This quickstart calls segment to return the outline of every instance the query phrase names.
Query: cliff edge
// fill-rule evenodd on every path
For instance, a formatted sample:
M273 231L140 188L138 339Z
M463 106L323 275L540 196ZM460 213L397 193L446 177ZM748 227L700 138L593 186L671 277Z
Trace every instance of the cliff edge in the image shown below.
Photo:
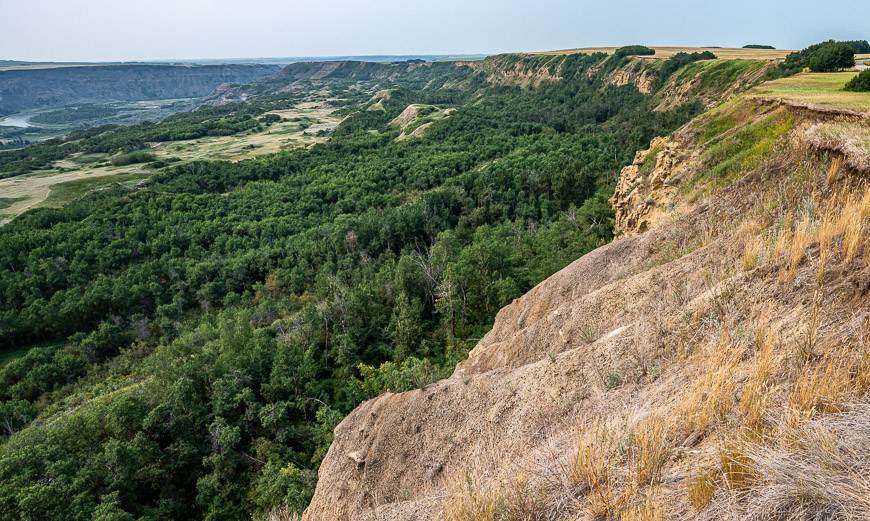
M575 261L499 312L493 327L449 378L410 392L384 395L360 405L335 429L335 439L321 467L316 494L303 520L402 520L760 519L869 518L870 490L865 477L870 469L870 415L870 171L864 166L870 145L870 121L866 116L830 113L740 96L705 113L672 135L655 140L621 175L613 200L620 238Z

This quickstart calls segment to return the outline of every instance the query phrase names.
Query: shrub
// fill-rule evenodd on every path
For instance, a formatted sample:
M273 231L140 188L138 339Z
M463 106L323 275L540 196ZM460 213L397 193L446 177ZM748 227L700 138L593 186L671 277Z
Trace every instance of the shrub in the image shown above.
M631 45L629 46L625 46L620 48L615 51L615 55L618 57L635 56L650 56L655 55L655 50L651 48L645 46L639 45Z
M264 124L271 124L280 122L282 119L280 115L272 113L268 113L260 117L259 121Z
M845 86L845 91L858 92L870 92L870 69L869 69L862 72L850 80Z
M141 163L147 163L152 161L156 158L153 153L146 151L135 151L123 154L119 154L111 158L111 164L115 166L123 166Z

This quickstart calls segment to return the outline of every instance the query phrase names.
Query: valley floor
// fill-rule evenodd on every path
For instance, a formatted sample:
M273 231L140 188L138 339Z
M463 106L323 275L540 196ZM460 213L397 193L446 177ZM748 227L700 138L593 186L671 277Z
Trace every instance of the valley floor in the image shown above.
M175 165L190 161L209 160L240 161L293 148L309 146L327 140L329 134L341 121L326 99L303 101L292 108L267 112L281 117L281 121L268 126L261 130L228 136L206 137L190 140L156 143L150 149L158 160L171 160ZM156 171L146 163L121 166L112 165L108 154L79 154L53 163L53 168L0 180L0 225L7 223L16 216L32 208L62 206L75 197L119 183L130 186L145 180Z

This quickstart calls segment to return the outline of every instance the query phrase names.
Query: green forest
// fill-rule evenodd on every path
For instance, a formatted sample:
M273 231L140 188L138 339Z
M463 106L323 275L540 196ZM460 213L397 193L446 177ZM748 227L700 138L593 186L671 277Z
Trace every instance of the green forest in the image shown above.
M326 143L241 162L200 162L164 167L142 187L100 190L61 208L29 211L0 230L0 519L73 520L249 519L282 504L301 512L313 493L318 465L330 445L333 427L357 404L384 391L413 389L446 375L488 329L499 309L569 263L612 238L612 212L607 202L620 169L655 136L670 133L702 109L696 101L667 112L654 112L655 96L641 94L633 85L608 86L606 74L631 58L597 55L558 57L561 81L528 88L493 83L474 68L445 65L398 74L379 74L374 64L363 72L312 82L310 89L329 88L346 118ZM132 152L150 142L240 132L265 123L259 115L305 97L299 93L261 94L246 102L199 109L155 123L92 129L1 156L0 171L13 176L75 152ZM397 140L400 131L389 123L411 103L458 109L415 139ZM660 69L668 76L697 57L680 56ZM390 93L376 101L371 95L385 88Z

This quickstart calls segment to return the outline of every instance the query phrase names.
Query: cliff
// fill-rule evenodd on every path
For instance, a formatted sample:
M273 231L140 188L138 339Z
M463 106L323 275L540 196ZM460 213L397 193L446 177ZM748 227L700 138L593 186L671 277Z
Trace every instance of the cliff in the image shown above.
M177 65L102 65L40 69L0 71L0 115L32 109L54 107L85 103L94 103L199 97L207 95L220 85L231 83L249 83L272 75L280 71L279 66L265 65L209 65L199 66Z
M417 520L746 519L867 518L870 429L867 420L870 366L870 190L863 156L870 147L869 118L813 111L741 96L700 116L673 135L656 140L622 174L613 201L621 238L580 258L499 312L493 327L449 378L407 393L382 395L359 406L335 429L335 439L321 468L316 494L303 520Z

